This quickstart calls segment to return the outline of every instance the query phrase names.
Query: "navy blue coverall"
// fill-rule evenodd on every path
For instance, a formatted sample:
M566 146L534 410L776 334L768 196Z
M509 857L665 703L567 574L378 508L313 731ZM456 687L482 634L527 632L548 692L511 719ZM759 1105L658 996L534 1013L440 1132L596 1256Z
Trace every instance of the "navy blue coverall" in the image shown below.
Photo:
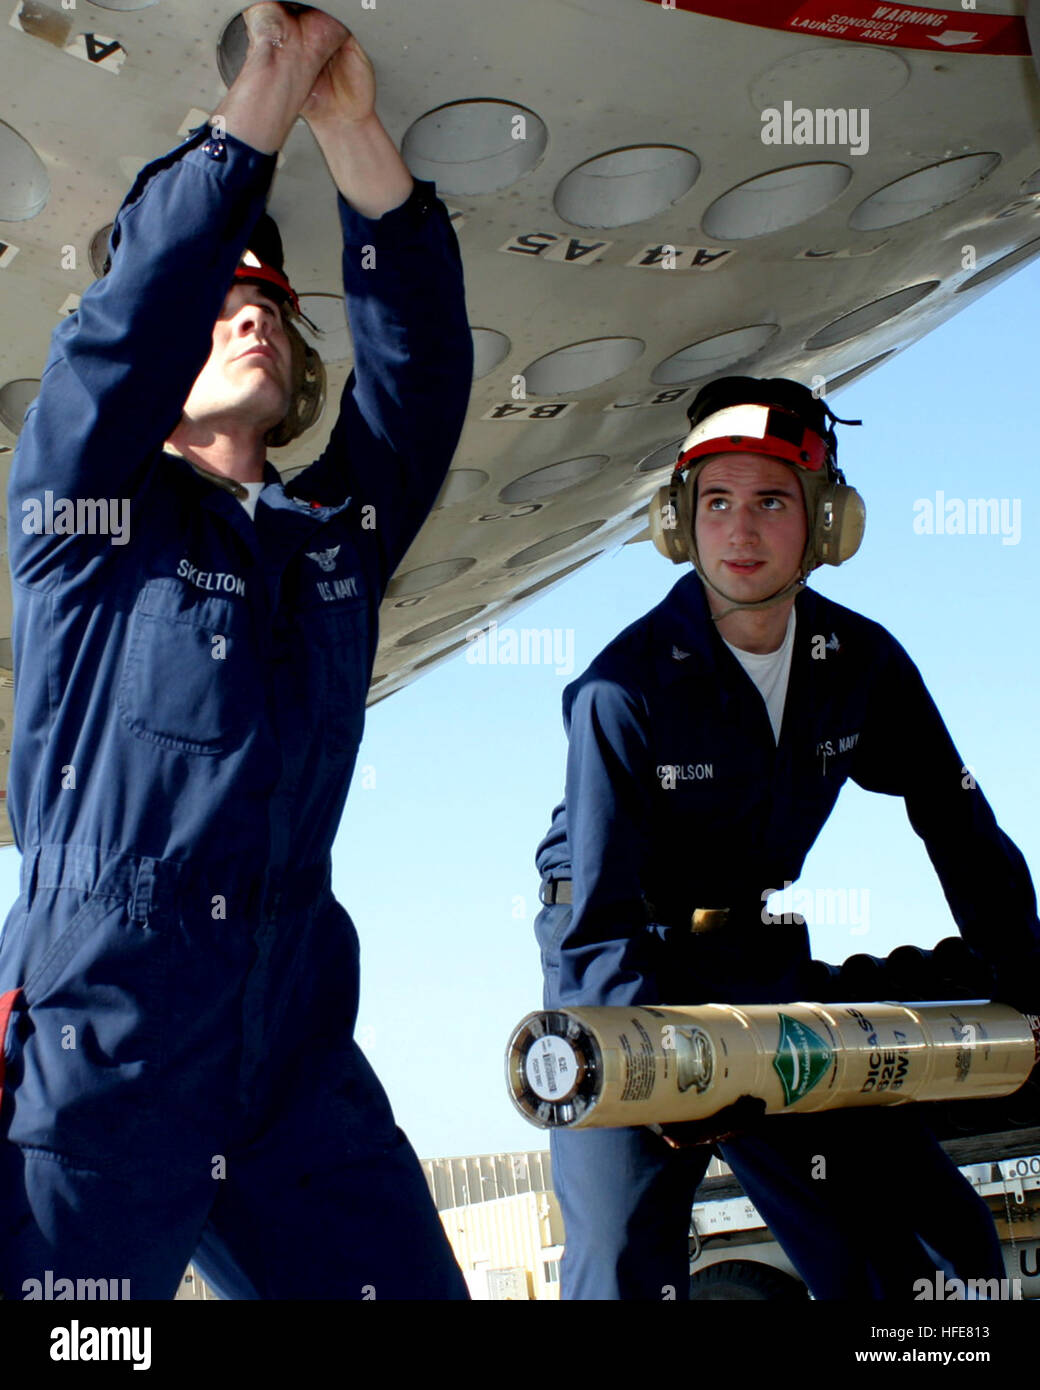
M361 739L381 595L441 487L464 421L473 364L457 240L432 184L419 181L405 204L366 220L339 197L345 287L356 360L323 455L284 487L268 461L253 521L235 496L163 447L210 349L212 329L268 190L276 159L204 127L140 173L113 225L111 269L55 331L38 398L26 414L8 492L16 703L8 805L22 860L22 891L4 926L0 955L4 1075L0 1140L0 1289L18 1299L31 1278L129 1278L131 1298L171 1298L189 1259L227 1297L435 1298L468 1296L413 1152L353 1035L358 998L358 937L330 888L330 853ZM23 502L129 498L129 544L84 526L74 533L27 534Z
M620 634L563 694L569 743L565 796L536 855L546 903L536 921L545 978L545 1006L789 1002L808 997L809 939L805 925L765 925L762 915L767 894L794 882L847 777L869 790L903 797L912 826L924 841L962 936L986 958L1032 954L1040 937L1033 886L1021 853L999 828L983 795L965 769L914 664L883 627L806 589L796 599L796 635L779 744L760 693L714 630L701 581L692 571L654 609ZM943 1271L961 1278L1000 1278L1004 1271L989 1212L916 1115L900 1110L764 1118L753 1130L720 1146L723 1155L816 1298L913 1298L913 1281ZM711 1153L706 1146L675 1152L647 1128L552 1131L553 1174L567 1229L561 1293L565 1298L652 1299L687 1296L689 1210ZM727 924L705 935L689 930L695 908L730 908ZM572 905L553 902L552 880L571 880Z

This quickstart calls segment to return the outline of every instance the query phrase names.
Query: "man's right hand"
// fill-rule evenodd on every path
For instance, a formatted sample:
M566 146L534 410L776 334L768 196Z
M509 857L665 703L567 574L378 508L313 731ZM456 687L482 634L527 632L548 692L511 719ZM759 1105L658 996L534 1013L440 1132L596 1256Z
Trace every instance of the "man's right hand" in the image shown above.
M766 1101L760 1097L745 1095L713 1115L697 1121L678 1122L662 1125L651 1124L646 1127L658 1134L668 1146L674 1149L681 1149L725 1142L740 1137L758 1125L766 1114Z
M349 36L349 29L319 9L260 2L242 12L250 46L241 70L213 116L222 118L225 131L262 153L273 154L281 148L324 67Z
M257 3L242 12L250 43L250 55L271 51L301 65L301 70L310 71L312 83L329 59L349 36L349 29L322 10L296 5L285 6L277 3Z

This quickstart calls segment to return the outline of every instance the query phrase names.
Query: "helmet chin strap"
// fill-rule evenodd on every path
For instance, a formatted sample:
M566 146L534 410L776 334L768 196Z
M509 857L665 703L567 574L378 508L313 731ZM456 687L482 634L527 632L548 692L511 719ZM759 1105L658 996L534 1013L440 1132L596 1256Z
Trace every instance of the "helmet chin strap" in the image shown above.
M718 588L698 567L696 572L703 583L717 595L732 605L719 615L712 615L712 621L717 624L735 612L760 610L774 606L806 587L808 577L801 573L784 588L763 600L751 602L737 602Z

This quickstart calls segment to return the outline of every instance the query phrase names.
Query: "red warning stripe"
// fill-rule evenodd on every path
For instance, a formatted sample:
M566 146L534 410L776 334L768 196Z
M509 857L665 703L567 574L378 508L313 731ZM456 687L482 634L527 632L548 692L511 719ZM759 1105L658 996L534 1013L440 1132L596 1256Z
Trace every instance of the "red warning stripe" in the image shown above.
M661 8L672 8L771 29L891 47L943 52L1014 56L1030 56L1031 49L1024 19L1020 16L983 14L962 10L945 11L865 0L647 0Z

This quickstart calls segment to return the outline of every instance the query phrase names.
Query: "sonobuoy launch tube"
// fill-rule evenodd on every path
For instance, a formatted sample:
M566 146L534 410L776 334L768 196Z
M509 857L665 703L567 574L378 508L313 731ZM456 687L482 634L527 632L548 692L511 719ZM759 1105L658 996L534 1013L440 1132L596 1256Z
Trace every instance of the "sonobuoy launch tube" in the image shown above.
M507 1076L512 1099L524 1117L539 1127L601 1127L675 1123L706 1119L747 1094L764 1100L767 1113L802 1113L834 1108L1009 1095L1025 1083L1040 1057L1040 1019L996 1002L958 1002L749 1005L710 1004L686 1007L590 1007L540 1011L527 1016L514 1031L507 1052Z

